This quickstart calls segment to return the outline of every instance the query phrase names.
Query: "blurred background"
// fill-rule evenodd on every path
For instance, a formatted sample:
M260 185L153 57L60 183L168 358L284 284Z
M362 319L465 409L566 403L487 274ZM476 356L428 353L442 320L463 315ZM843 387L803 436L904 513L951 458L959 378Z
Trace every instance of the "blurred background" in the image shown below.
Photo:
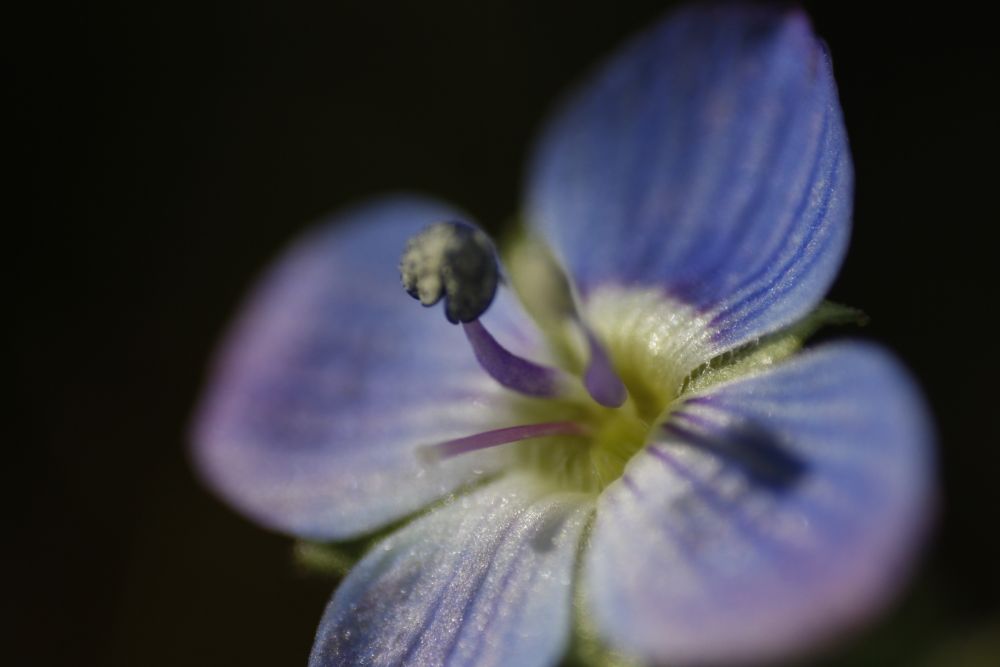
M455 201L494 231L518 208L522 164L539 123L559 94L627 36L662 14L664 2L357 1L268 3L210 0L186 7L174 2L68 2L18 7L5 23L4 64L14 177L6 220L14 381L13 432L6 443L5 617L7 665L304 665L316 625L334 582L295 568L288 539L259 530L216 501L194 478L186 457L186 430L214 345L254 277L299 230L342 205L391 189L416 189ZM825 665L1000 664L1000 498L995 347L996 257L997 53L989 22L952 4L948 13L920 13L914 4L871 10L872 3L806 2L806 7L832 51L857 172L854 243L831 298L866 310L873 322L859 334L893 347L920 379L935 410L940 436L943 513L914 583L882 621L818 660Z

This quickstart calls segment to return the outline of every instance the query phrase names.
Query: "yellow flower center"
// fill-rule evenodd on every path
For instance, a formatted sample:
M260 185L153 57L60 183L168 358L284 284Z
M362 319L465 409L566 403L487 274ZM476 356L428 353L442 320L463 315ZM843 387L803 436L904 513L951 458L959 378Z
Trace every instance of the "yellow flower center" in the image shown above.
M582 394L571 398L543 399L515 398L517 414L523 415L523 422L571 421L583 426L584 436L553 436L516 443L516 464L531 469L561 488L597 492L622 475L626 463L647 443L657 427L666 419L672 404L679 396L689 373L707 358L707 323L688 307L670 299L660 291L648 289L603 288L588 296L582 305L583 315L606 348L616 371L628 390L628 400L619 408L603 407ZM573 337L572 329L547 327L547 332L553 348L561 351L567 366L579 368L583 345Z

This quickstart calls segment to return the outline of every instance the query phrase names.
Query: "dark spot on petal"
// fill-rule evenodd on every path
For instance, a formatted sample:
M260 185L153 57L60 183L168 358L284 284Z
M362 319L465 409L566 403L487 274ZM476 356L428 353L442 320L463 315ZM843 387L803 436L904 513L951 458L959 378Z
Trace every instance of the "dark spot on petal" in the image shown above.
M741 422L727 425L717 430L706 430L696 429L677 423L677 418L685 419L684 413L678 413L663 427L664 431L673 435L686 444L703 449L719 457L729 466L736 468L756 486L765 488L776 493L789 491L807 471L806 463L791 451L776 435L765 428L752 422Z

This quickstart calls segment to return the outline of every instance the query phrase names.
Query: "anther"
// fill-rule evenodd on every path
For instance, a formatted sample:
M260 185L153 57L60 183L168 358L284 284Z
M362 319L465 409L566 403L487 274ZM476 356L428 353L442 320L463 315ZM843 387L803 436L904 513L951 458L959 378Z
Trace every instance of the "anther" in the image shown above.
M463 222L453 221L434 223L409 240L400 261L400 273L404 290L428 308L444 298L446 318L454 324L474 321L487 310L494 298L499 280L499 269L494 246L487 235L480 230Z

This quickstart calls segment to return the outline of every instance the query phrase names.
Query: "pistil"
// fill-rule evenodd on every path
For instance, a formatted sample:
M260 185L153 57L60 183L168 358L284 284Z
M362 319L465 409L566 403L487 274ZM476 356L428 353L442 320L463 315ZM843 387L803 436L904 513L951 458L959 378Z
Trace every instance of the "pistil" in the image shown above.
M570 421L557 421L523 425L497 429L421 447L418 451L421 458L427 461L435 461L474 451L534 438L557 436L574 436L584 438L589 435L588 429L578 423ZM585 444L586 440L581 440L581 444Z

